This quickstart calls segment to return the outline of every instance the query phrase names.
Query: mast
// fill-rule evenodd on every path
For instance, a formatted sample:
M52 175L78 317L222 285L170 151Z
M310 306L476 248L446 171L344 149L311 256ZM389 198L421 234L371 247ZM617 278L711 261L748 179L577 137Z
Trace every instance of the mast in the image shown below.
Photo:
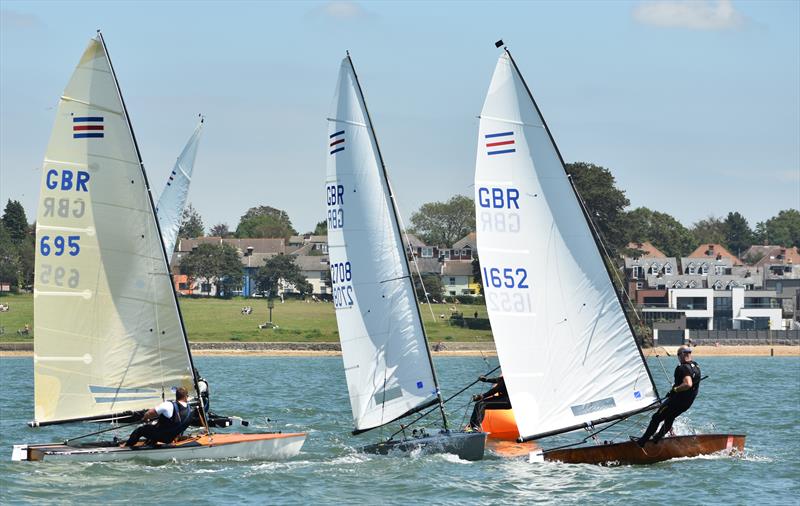
M197 399L200 404L200 419L205 420L205 408L198 382L197 371L194 364L181 311L174 288L174 284L169 264L169 259L162 238L160 225L157 216L151 190L140 151L116 74L101 31L97 30L98 36L103 48L122 107L128 129L132 139L145 185L152 218L158 233L158 240L163 256L164 263L169 280L170 288L177 312L186 352L192 371L192 377Z
M409 281L412 285L412 292L415 293L411 276L411 271L407 256L406 251L399 224L398 213L394 196L388 177L388 175L382 154L379 146L377 137L360 83L359 79L350 55L348 50L346 54L348 62L352 70L358 90L360 98L363 104L367 119L369 129L372 133L371 138L375 145L376 150L381 167L383 179L386 185L393 215L393 219L397 229L398 241L402 248L402 254L403 260ZM422 330L425 351L429 363L436 392L439 407L442 418L444 429L448 430L447 418L444 408L444 404L434 366L424 325L422 323L422 318L415 296L414 301L415 310ZM399 419L412 414L431 405L431 404L419 407L406 413L397 419Z

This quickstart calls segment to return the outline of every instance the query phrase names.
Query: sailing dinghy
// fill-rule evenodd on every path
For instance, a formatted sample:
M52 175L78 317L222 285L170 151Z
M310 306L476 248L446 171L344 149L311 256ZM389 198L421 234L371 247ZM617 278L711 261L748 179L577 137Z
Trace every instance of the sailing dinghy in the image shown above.
M365 452L386 454L392 451L406 452L421 449L425 452L455 454L466 460L478 460L483 457L486 434L482 432L462 432L449 429L441 395L414 291L411 273L402 240L396 205L372 123L349 52L342 62L329 125L327 175L326 179L328 238L332 286L345 372L355 426L354 435L412 416L428 408L439 410L443 428L435 433L414 429L411 437L394 438L404 427L387 440L364 448Z
M546 123L510 53L505 48L497 63L480 117L475 179L477 238L487 306L499 359L507 384L521 443L619 420L659 407L661 399L605 265L597 243ZM538 452L530 457L576 463L616 462L637 464L724 451L743 450L745 436L724 434L666 437L657 444L650 442L642 449L632 442Z
M187 199L202 128L204 124L204 119L201 115L200 121L177 160L170 174L156 206L156 213L158 218L163 240L167 254L170 259L174 250L183 217L183 212Z
M116 440L82 443L92 433L60 443L14 445L12 460L108 461L135 458L157 460L200 458L286 459L298 453L307 435L303 433L212 434L208 425L228 426L233 419L213 419L205 412L207 388L202 388L191 355L141 157L102 35L90 41L61 99L44 162L41 194L37 220L34 293L35 325L34 352L35 412L31 427L80 422L137 422L145 411L164 400L174 400L174 388L186 387L204 432L178 438L171 443L121 448Z

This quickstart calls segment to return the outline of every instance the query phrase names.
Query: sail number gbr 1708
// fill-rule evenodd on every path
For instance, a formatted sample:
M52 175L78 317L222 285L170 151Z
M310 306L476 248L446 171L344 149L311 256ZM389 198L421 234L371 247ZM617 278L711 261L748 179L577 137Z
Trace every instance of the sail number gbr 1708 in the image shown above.
M333 299L335 308L345 308L352 307L354 302L353 295L353 288L351 283L352 279L352 271L351 262L347 261L345 262L331 263L330 267L331 271L331 280L333 288Z
M531 304L529 291L530 287L527 270L519 267L483 267L482 270L484 286L486 287L486 300L490 310L496 311L520 313L531 313Z

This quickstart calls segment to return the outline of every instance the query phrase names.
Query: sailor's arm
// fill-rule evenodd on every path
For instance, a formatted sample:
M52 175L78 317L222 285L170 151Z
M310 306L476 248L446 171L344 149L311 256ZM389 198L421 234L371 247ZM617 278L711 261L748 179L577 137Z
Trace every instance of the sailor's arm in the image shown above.
M687 375L683 377L683 382L677 386L673 387L672 391L676 393L685 391L689 390L693 387L693 383L691 375Z
M149 408L142 417L142 421L146 421L151 420L157 417L158 415L155 408Z

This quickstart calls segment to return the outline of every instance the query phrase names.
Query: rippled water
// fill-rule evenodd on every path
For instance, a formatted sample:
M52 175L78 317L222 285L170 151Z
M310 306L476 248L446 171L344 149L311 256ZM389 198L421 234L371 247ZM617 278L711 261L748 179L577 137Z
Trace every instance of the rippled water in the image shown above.
M481 462L464 462L450 455L387 457L358 454L353 447L377 441L380 432L351 437L351 417L340 358L198 357L195 362L211 383L215 410L248 418L258 427L311 432L300 456L286 462L196 461L153 464L134 462L81 464L10 462L12 443L55 441L95 429L93 424L30 429L24 425L32 416L32 360L28 358L0 358L0 376L3 394L0 400L0 503L51 502L115 503L137 498L149 502L172 492L170 501L206 503L428 503L499 504L506 503L705 504L798 504L800 488L800 358L705 358L700 361L704 373L710 376L693 408L675 424L679 432L746 432L747 450L744 458L712 457L676 460L649 466L613 468L552 463L532 464L523 459L491 455ZM445 394L454 391L488 369L480 358L440 358L435 361ZM464 422L466 396L447 405L453 422ZM620 439L640 432L641 428L628 423L613 428ZM651 365L660 387L668 382L657 364ZM667 358L664 365L670 374L675 365Z

